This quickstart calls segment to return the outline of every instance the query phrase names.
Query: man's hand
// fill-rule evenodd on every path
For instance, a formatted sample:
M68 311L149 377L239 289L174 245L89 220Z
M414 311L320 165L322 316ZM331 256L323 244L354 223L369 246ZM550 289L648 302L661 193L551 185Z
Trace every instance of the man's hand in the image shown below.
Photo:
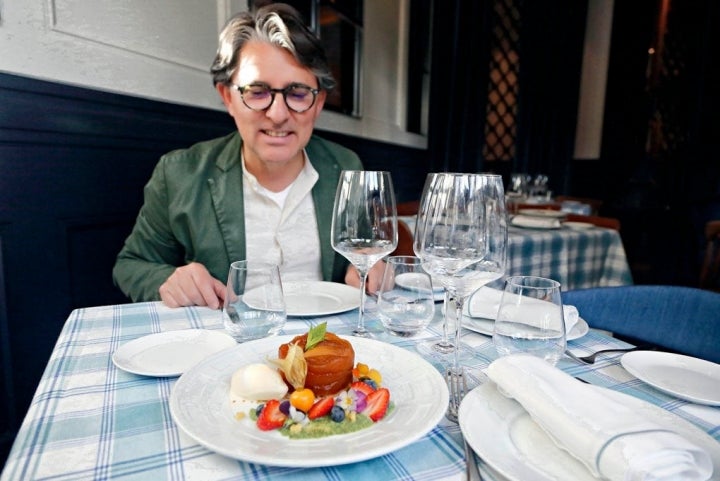
M211 276L204 265L194 262L177 268L159 288L159 293L162 300L167 306L172 308L192 305L207 306L213 309L217 309L221 306L225 296L225 285Z
M385 267L385 262L381 260L378 262L369 270L366 282L366 292L371 293L376 293L380 288ZM360 288L360 277L356 268L351 263L346 271L345 282L346 284Z

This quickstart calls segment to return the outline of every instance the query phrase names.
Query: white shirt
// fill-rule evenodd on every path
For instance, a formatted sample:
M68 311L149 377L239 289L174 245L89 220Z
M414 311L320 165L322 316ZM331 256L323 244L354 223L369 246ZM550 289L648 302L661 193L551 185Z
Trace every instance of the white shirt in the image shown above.
M305 161L303 169L293 183L281 192L271 192L259 184L255 176L248 172L243 158L243 181L245 212L246 244L246 256L249 261L256 260L273 263L279 266L282 281L305 280L322 280L320 256L320 243L311 189L320 177L305 155Z

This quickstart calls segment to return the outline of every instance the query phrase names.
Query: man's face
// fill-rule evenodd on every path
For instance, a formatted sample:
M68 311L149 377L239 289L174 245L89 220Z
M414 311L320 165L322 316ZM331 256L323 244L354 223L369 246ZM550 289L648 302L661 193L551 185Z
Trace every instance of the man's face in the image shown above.
M314 104L309 110L301 113L294 112L288 108L281 93L274 93L275 97L270 107L263 111L253 111L244 104L240 92L225 85L218 85L218 90L243 139L243 153L247 165L269 164L273 167L302 159L302 150L308 142L313 130L315 122L323 107L326 93L322 91L318 94ZM243 86L255 83L263 83L275 89L281 89L295 83L303 84L313 88L319 88L316 77L284 49L261 42L254 41L246 44L242 49L237 70L233 79L234 84Z

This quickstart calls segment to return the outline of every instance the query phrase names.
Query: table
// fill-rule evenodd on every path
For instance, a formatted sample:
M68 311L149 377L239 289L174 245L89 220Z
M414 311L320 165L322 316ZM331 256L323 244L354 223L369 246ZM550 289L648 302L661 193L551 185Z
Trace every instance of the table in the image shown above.
M598 227L576 230L565 227L551 230L524 229L510 226L508 230L508 265L507 274L512 275L532 275L550 278L561 283L563 291L575 289L595 287L629 285L633 283L628 261L620 235L616 230Z
M507 275L532 275L554 279L561 283L563 291L575 289L595 287L629 285L633 283L632 277L622 240L618 231L600 227L593 227L586 229L573 229L566 227L555 229L526 229L509 225L508 230L508 260ZM415 216L402 216L398 218L406 223L414 232Z
M78 309L71 313L63 328L1 476L2 481L39 479L74 480L128 479L133 480L248 480L252 479L293 480L382 480L401 479L464 480L464 456L459 426L444 420L423 438L407 447L379 458L354 464L318 469L290 469L248 464L215 454L198 445L178 429L169 413L168 400L176 379L142 377L119 370L112 364L111 353L124 343L149 333L190 328L221 329L220 312L198 307L170 309L159 303L139 303ZM685 418L720 440L720 409L696 405L664 395L629 375L618 363L619 356L604 357L593 366L580 365L565 358L558 367L593 384L613 388L657 404ZM466 363L473 373L486 366L497 356L489 337L466 331L462 340L475 348L474 357ZM587 352L606 347L628 345L598 332L593 332L568 344L574 352ZM355 310L341 314L322 317L334 332L353 327L358 316ZM286 334L303 333L320 319L288 320L285 329ZM416 340L378 334L378 338L413 351ZM441 328L440 312L421 338L438 336ZM372 304L368 309L368 328L378 331L379 325ZM427 359L439 370L446 369L441 359Z

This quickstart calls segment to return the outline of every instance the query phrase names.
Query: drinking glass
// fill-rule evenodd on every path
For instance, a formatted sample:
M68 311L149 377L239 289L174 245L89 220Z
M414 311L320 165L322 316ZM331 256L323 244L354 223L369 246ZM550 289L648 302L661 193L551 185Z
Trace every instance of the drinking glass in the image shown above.
M459 360L460 332L464 303L468 296L482 286L501 277L505 272L507 247L507 221L502 176L485 174L436 173L429 175L425 185L417 221L414 248L416 255L421 258L424 268L444 286L450 302L446 308L446 318L450 313L450 306L454 306L455 330L452 351L453 356L452 371L461 375Z
M419 258L412 256L392 256L387 259L378 297L377 306L381 322L387 331L394 335L402 337L411 337L423 331L429 324L434 316L435 310L433 287L431 277L423 268Z
M507 279L494 325L493 342L498 354L502 356L518 352L528 353L541 358L553 365L562 357L566 347L566 336L560 283L551 279L531 276L512 276Z
M524 173L512 173L511 176L508 188L508 194L513 194L522 198L526 197L528 195L528 191L529 185L531 178L528 174Z
M390 173L385 171L343 171L336 191L331 230L331 243L333 248L351 262L357 268L360 278L360 303L357 327L351 332L356 336L369 337L370 333L365 327L364 313L366 282L369 269L378 261L396 249L398 240L396 202Z
M241 342L257 339L277 334L284 326L287 318L283 291L278 265L244 260L233 262L230 266L222 315L225 329L236 341Z

